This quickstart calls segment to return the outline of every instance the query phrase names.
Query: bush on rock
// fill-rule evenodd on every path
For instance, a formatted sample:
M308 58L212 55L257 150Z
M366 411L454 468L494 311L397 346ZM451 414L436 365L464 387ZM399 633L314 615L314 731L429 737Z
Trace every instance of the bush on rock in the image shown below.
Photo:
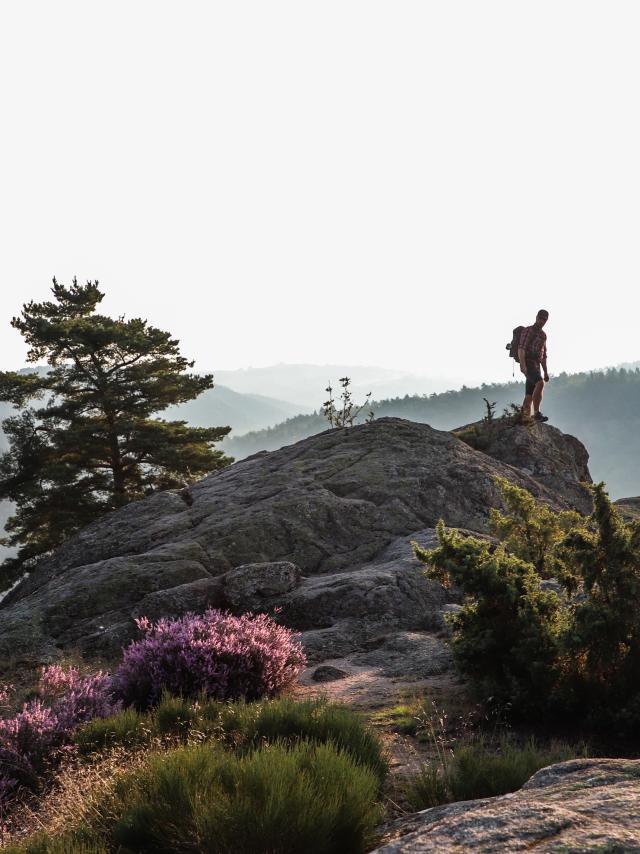
M203 695L220 699L243 699L252 700L274 695L292 681L304 667L306 662L302 647L290 630L277 624L265 615L245 615L238 617L211 608L202 615L190 614L177 619L161 619L155 624L144 618L136 621L144 636L127 647L115 679L125 704L145 709L156 703L164 692L194 698Z

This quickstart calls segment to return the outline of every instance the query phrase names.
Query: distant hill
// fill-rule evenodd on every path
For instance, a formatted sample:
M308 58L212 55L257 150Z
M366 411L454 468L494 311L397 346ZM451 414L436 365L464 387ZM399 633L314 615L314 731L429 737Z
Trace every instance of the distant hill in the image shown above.
M178 406L170 407L160 415L167 420L184 419L194 426L232 426L233 435L261 429L308 410L303 404L293 403L258 394L240 393L225 386L216 384L214 388L201 394L198 398Z
M607 371L558 376L548 385L544 410L555 426L578 437L589 449L591 471L595 480L605 480L614 498L640 495L640 370L611 369ZM520 403L523 395L523 385L520 381L506 384L493 384L430 395L410 395L375 402L373 408L378 416L395 416L429 424L438 429L449 430L479 419L485 412L484 397L497 404L497 413L513 402ZM224 444L225 451L240 459L261 450L273 450L328 428L326 420L316 413L294 417L268 429L228 438Z
M408 394L440 392L450 388L460 387L463 378L449 377L430 377L374 366L291 364L280 364L262 368L251 368L229 371L219 370L213 371L216 382L245 394L264 394L287 401L297 401L303 405L296 412L318 409L326 399L325 389L330 381L335 388L340 378L346 376L351 377L353 394L362 399L370 390L373 398L379 400Z

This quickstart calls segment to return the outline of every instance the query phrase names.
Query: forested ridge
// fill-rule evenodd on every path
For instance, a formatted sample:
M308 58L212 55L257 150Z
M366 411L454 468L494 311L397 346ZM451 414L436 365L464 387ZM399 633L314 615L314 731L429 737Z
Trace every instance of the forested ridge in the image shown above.
M605 480L613 498L640 494L640 368L573 374L562 374L552 378L545 392L544 410L553 425L579 438L590 452L590 468L595 481ZM516 381L504 384L490 384L430 395L415 395L378 401L372 404L376 417L394 416L427 423L437 429L450 430L481 419L487 410L483 398L496 403L496 414L512 403L521 403L524 384L516 377ZM224 451L240 459L261 450L272 450L328 428L327 421L318 413L296 416L268 429L230 437L223 444Z

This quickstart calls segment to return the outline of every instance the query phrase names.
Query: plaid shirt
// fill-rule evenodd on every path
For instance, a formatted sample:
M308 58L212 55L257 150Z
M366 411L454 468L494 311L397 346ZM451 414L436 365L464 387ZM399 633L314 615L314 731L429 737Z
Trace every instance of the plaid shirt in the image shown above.
M526 360L534 360L538 363L547 358L547 337L545 331L534 325L525 328L521 334L518 349L524 349Z

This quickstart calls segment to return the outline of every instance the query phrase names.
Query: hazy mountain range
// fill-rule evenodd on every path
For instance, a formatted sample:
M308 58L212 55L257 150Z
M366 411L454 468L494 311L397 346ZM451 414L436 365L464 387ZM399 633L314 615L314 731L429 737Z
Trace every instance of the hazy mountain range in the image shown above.
M268 426L282 421L297 414L310 412L311 408L300 404L252 393L243 393L216 383L215 387L205 392L196 399L178 406L170 407L162 413L160 417L170 420L184 419L194 426L209 426L214 425L231 426L234 434L241 434Z
M363 399L368 392L372 392L372 398L378 400L410 394L435 393L462 386L464 379L459 377L432 377L374 366L293 364L280 364L262 368L251 368L228 371L222 370L214 371L215 381L238 392L263 395L298 404L297 413L319 409L327 398L326 389L329 383L337 390L340 377L351 377L351 389L356 399Z

